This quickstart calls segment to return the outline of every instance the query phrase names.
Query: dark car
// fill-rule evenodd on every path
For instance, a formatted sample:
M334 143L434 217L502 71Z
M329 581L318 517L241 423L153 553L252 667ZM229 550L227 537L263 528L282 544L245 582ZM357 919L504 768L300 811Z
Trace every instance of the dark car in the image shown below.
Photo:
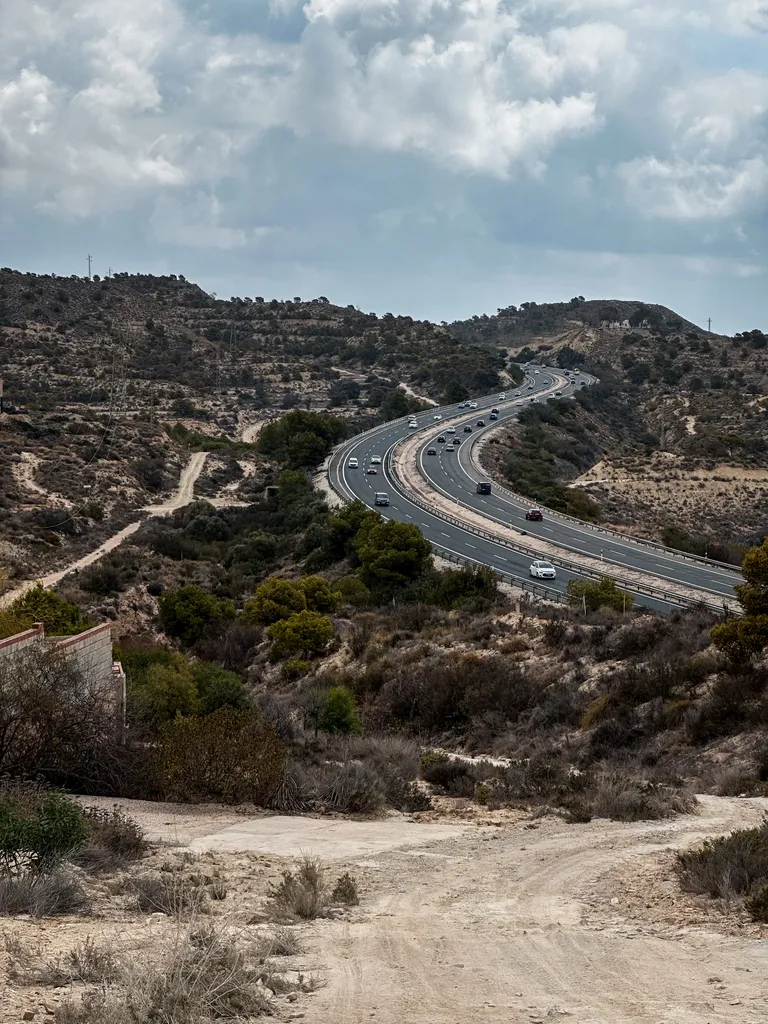
M389 506L389 498L387 494L383 492L376 492L375 495L375 506Z
M479 494L487 495L491 494L491 482L478 482L476 486L476 493Z
M477 427L483 427L486 425L484 419L481 419L477 421Z
M437 438L437 443L444 443L447 441L446 440L445 436L441 435Z
M498 414L499 411L498 408L494 407L491 411L492 414Z
M464 433L471 433L472 429L471 425L468 424L464 426Z
M461 439L458 435L453 438L453 444L458 447L461 443Z
M437 453L437 449L433 447L431 447L427 449L427 455L436 455Z
M529 521L543 521L543 515L541 510L535 508L528 510L525 514L525 519Z
M372 467L368 467L367 471L366 471L368 475L377 475L377 470L375 467L371 466Z
M498 420L498 413L494 412L493 411L490 415L489 419L492 421Z

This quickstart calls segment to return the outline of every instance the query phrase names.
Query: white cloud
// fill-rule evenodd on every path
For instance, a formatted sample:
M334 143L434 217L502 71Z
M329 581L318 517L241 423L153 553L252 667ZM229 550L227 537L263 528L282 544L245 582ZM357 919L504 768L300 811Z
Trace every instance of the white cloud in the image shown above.
M719 220L745 214L765 200L768 193L768 164L764 158L758 157L742 161L734 166L690 163L681 160L665 162L653 157L646 157L624 164L618 172L628 187L630 198L641 214L678 221Z
M150 226L154 240L161 243L185 247L228 250L243 248L249 243L263 239L273 232L267 227L245 229L221 223L225 218L224 206L215 196L199 193L188 202L182 203L171 197L161 197L156 203L150 219Z

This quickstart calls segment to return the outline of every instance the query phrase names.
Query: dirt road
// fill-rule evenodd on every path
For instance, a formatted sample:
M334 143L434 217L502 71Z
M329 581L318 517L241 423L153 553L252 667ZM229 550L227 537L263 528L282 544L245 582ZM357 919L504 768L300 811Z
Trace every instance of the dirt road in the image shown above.
M760 820L768 801L703 798L700 814L662 823L615 824L602 821L570 826L548 819L535 828L487 829L479 833L361 860L353 869L363 884L363 905L357 922L317 924L313 946L318 955L317 966L329 983L308 1004L304 1024L407 1024L543 1024L559 1020L588 1024L754 1024L768 1020L768 967L764 940L727 937L707 929L640 921L625 904L625 888L610 879L617 866L643 879L651 853L688 845L734 826Z
M48 588L56 586L69 573L88 567L116 548L126 539L135 533L141 525L141 520L128 525L102 543L98 548L64 567L37 579L27 581L12 590L0 595L0 608L8 605L39 583ZM198 452L193 455L182 471L177 489L171 498L163 504L148 506L143 510L157 516L166 516L191 502L194 496L194 486L202 471L208 453Z

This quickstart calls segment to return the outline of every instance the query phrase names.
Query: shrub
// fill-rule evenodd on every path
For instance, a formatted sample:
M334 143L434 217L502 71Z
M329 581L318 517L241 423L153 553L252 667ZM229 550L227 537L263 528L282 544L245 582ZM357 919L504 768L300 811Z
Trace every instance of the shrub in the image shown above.
M621 773L604 772L597 775L591 785L585 802L593 816L619 821L656 820L666 818L678 813L691 813L696 807L696 798L684 790L677 790L628 777Z
M330 898L333 903L340 904L347 906L356 906L360 904L359 895L357 885L355 880L347 871L337 879Z
M248 708L252 702L247 689L237 674L222 668L218 665L202 661L191 668L196 686L200 713L209 714L223 707L228 707L240 710Z
M318 576L307 576L300 579L298 583L305 596L307 609L316 612L333 612L338 603L338 599L332 591L328 581Z
M180 716L197 714L200 708L195 679L192 669L180 656L176 656L171 664L154 664L150 666L140 683L131 683L128 689L129 712L136 720L155 732Z
M125 814L116 806L110 811L95 807L86 807L85 812L89 833L86 843L77 850L74 859L77 864L92 871L102 872L115 870L142 857L150 847L143 830L136 821Z
M474 781L470 779L469 764L460 760L448 759L444 761L437 760L425 767L422 762L422 777L428 782L441 788L452 795L470 795L474 790Z
M707 840L699 849L679 852L676 857L676 870L682 886L685 890L715 898L728 899L757 892L768 883L768 819L759 826L735 831L729 835Z
M0 799L0 864L5 874L10 874L23 867L35 873L50 871L54 866L84 843L88 835L86 816L80 807L62 794L52 792L6 793Z
M160 736L154 753L153 774L155 784L165 799L192 802L211 800L227 803L250 802L264 804L280 785L288 750L257 709L238 711L227 707L201 718L179 719L167 726Z
M220 601L196 585L188 584L173 591L167 591L159 600L159 616L161 627L166 634L179 639L184 645L189 646L200 640L206 631L212 627L218 627L235 617L235 606L229 601Z
M307 596L301 585L297 582L287 580L281 577L272 577L259 586L253 597L246 601L243 613L245 621L261 625L268 626L307 609Z
M371 599L371 595L370 591L361 580L356 577L348 576L340 579L333 585L333 591L340 603L358 607L364 606L370 603Z
M0 878L0 914L9 915L27 914L36 917L89 913L91 908L89 898L79 880L66 870L60 868L44 874L35 872L23 871L11 877Z
M9 976L27 985L49 985L64 987L76 982L95 984L108 984L117 978L118 966L111 949L99 947L90 936L65 954L60 954L52 961L39 960L16 936L5 933L5 944L10 960Z
M295 872L285 871L279 884L270 886L269 910L279 920L312 920L327 913L329 902L329 895L323 864L317 859L305 855L300 861Z
M745 900L745 907L753 920L764 923L768 923L768 885L763 885L751 896Z
M66 636L78 634L91 627L93 623L84 616L80 608L49 590L45 589L41 583L37 585L11 603L10 608L11 615L24 622L26 629L35 622L43 623L47 636Z
M330 764L323 766L317 786L319 799L332 810L355 814L373 814L380 810L385 803L384 780L378 772L370 766L353 762L348 762L341 764Z
M344 686L336 686L329 689L323 699L318 718L318 726L320 730L333 734L348 735L359 731L361 724L354 695Z
M587 611L595 611L602 607L608 607L620 612L626 612L631 610L633 605L633 595L619 589L612 578L605 576L598 582L574 579L570 580L567 586L567 591L570 603L576 607L585 607Z
M145 914L158 912L177 917L190 913L201 911L206 901L207 896L200 877L187 875L176 871L159 874L144 874L130 879L127 885L127 892L133 896L137 909Z
M289 617L273 623L269 628L269 637L272 642L272 655L277 659L299 654L305 660L321 654L332 640L334 633L333 624L330 619L318 613L305 610Z

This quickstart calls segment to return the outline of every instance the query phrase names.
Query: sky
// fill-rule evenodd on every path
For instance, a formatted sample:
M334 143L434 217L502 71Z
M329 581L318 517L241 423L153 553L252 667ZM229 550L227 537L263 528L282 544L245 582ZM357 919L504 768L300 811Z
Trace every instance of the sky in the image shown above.
M181 273L221 297L312 298L323 294L339 304L448 322L527 301L563 301L572 297L637 299L665 304L699 324L727 334L768 325L768 0L151 0L2 0L0 7L0 265L43 273L85 275L90 252L95 272Z

